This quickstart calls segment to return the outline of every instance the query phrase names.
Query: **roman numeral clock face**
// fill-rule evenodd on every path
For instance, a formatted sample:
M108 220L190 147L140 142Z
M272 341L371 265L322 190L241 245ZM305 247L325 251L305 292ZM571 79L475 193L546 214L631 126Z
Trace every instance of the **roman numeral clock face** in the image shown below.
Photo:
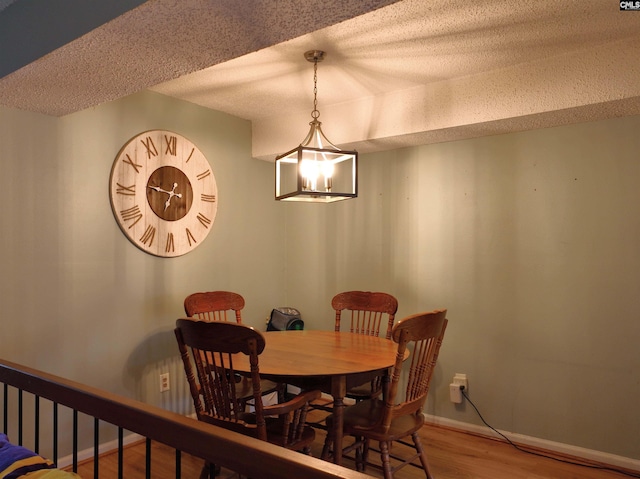
M192 142L178 134L164 130L152 130L137 135L124 145L116 157L112 169L110 181L110 201L116 221L128 239L145 252L159 257L175 257L189 252L201 244L212 228L217 210L217 188L214 174L205 156Z

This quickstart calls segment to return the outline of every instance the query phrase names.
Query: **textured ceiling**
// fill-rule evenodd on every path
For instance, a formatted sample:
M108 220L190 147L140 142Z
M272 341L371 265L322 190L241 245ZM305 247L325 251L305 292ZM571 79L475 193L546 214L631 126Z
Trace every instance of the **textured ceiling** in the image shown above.
M640 44L640 13L619 11L619 2L599 0L536 0L480 0L454 3L449 0L347 1L265 0L261 1L201 0L151 0L0 80L0 105L61 116L148 88L155 91L253 121L253 157L269 159L299 144L306 134L312 106L313 68L302 56L307 49L325 49L328 58L318 66L318 105L325 132L332 142L365 152L636 114L640 114L640 56L634 48Z

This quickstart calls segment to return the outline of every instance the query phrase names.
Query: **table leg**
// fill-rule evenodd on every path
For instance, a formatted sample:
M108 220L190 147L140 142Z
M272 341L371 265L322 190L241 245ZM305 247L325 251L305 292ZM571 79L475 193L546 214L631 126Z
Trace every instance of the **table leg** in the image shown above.
M343 425L344 402L344 398L346 394L346 375L332 376L332 385L331 385L333 401L333 431L327 431L334 434L334 448L333 455L335 464L341 465L342 461Z

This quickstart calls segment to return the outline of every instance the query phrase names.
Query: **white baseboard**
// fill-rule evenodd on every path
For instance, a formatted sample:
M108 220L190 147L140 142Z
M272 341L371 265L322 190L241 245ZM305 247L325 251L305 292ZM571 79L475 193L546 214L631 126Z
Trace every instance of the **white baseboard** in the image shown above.
M112 452L118 450L118 439L100 444L98 449L100 454ZM78 451L78 463L88 459L93 459L94 455L94 448L93 447ZM123 443L125 446L145 439L144 437L134 433L131 433L123 437ZM57 463L57 468L65 468L72 465L73 461L73 455L68 455L59 459Z
M551 451L578 458L581 458L612 466L634 471L640 471L640 460L575 446L504 431L500 430L499 432L507 437L513 442L517 444L532 446L544 450ZM432 415L425 414L425 419L427 423L444 426L460 430L495 438L504 439L488 427L466 423Z

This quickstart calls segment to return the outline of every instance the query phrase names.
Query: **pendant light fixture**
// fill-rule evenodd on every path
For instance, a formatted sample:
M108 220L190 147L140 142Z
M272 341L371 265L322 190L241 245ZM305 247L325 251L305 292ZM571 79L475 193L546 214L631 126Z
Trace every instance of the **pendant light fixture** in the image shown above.
M304 54L306 60L314 64L314 100L309 133L299 146L292 150L276 157L275 164L276 183L275 188L275 199L285 201L299 201L327 203L357 197L357 151L342 151L329 141L322 132L321 123L318 119L320 114L317 108L317 64L325 58L325 51L311 50Z

